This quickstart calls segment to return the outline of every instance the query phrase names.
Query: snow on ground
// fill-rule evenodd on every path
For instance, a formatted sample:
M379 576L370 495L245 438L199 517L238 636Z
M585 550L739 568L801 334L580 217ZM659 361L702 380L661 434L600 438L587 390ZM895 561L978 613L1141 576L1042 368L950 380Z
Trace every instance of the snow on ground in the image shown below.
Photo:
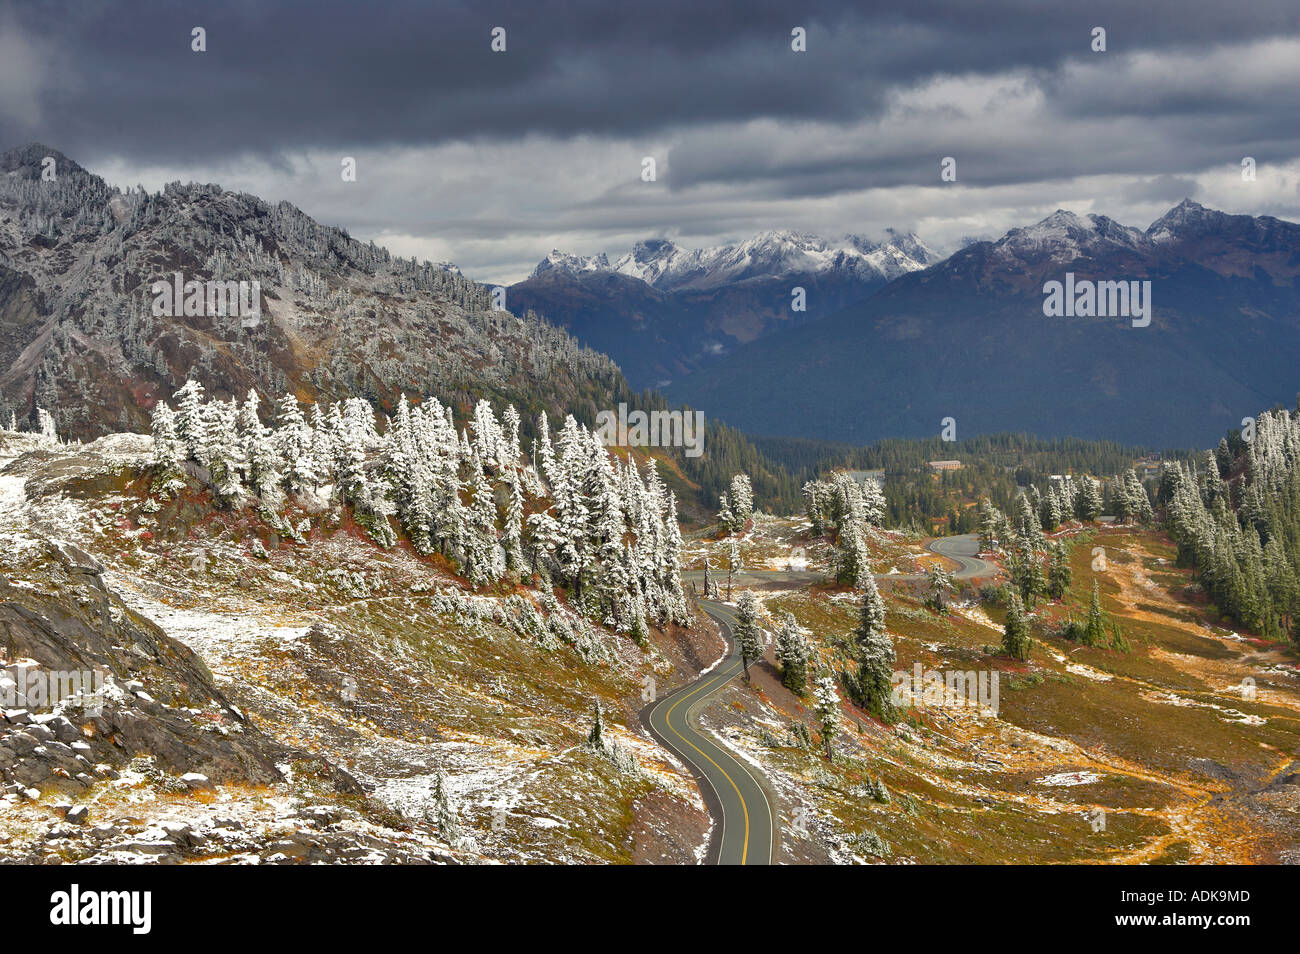
M1062 773L1046 776L1036 780L1036 784L1055 787L1068 787L1091 784L1100 781L1101 776L1092 772L1080 772Z
M1086 665L1077 663L1069 663L1066 668L1067 672L1100 682L1106 682L1110 681L1114 678L1111 674L1100 671Z
M1162 691L1143 690L1140 694L1141 698L1151 701L1183 708L1207 708L1218 712L1225 721L1257 726L1266 724L1268 720L1258 715L1244 713L1238 710L1228 708L1212 703L1193 699L1170 692Z
M152 620L172 636L196 652L215 671L224 669L230 658L247 656L250 651L283 648L304 637L311 626L300 621L294 622L263 612L219 613L201 609L186 609L173 607L143 593L132 578L107 569L102 578L130 608Z

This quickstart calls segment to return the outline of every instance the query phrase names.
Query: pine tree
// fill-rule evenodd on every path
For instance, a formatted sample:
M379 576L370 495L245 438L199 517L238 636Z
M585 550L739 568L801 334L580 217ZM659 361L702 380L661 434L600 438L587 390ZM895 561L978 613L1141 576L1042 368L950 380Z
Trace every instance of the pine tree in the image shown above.
M1038 556L1028 544L1021 541L1009 562L1009 568L1012 579L1025 605L1032 608L1047 589L1047 582L1044 578L1042 566Z
M151 426L153 442L151 457L151 463L160 470L164 478L170 475L178 475L182 464L187 456L184 444L177 433L177 423L175 414L167 403L160 401L153 410L151 417Z
M503 537L507 568L515 573L523 571L525 563L523 554L522 537L524 514L524 503L519 479L514 479L509 483L509 495Z
M729 498L732 521L730 529L734 532L742 531L753 515L753 492L750 478L745 473L740 473L733 476L731 481Z
M1067 550L1063 543L1058 542L1053 544L1050 550L1050 562L1048 578L1048 594L1054 601L1063 599L1072 582L1072 569L1070 565Z
M1092 522L1096 521L1102 512L1102 501L1098 482L1085 476L1082 482L1082 488L1076 506L1076 514L1081 521Z
M732 586L733 574L737 571L743 568L743 561L738 543L734 538L730 543L728 554L727 597L729 602L732 597Z
M750 680L749 671L750 663L761 659L763 652L763 643L762 634L758 624L759 606L757 599L751 591L744 591L737 600L737 617L732 631L741 654L746 681Z
M857 675L849 685L855 701L873 715L885 722L892 722L896 717L896 711L891 698L891 678L896 657L892 642L885 629L885 607L872 577L868 576L865 584L859 624L854 634L859 664Z
M1105 640L1105 619L1101 607L1098 584L1094 579L1088 615L1084 629L1082 641L1086 646L1101 646Z
M177 402L176 419L176 429L180 440L185 449L185 457L192 460L205 467L209 465L207 422L206 410L203 401L203 387L199 382L189 379L173 396Z
M285 394L278 403L278 426L275 432L276 448L285 465L285 476L292 492L301 493L315 488L319 480L318 466L311 453L312 443L311 429L304 418L297 398L292 394Z
M836 560L836 580L848 582L853 588L861 589L865 587L866 578L871 576L871 569L869 561L869 552L857 526L853 526L842 532Z
M840 701L833 677L825 675L817 680L814 692L814 710L819 725L827 759L833 762L833 741L838 733L840 712Z
M736 524L736 519L730 504L728 495L724 493L719 496L719 505L718 520L722 527L729 533L733 532Z
M605 745L602 710L599 701L594 704L592 726L587 737L587 746L597 750L603 750Z
M1013 658L1024 661L1028 660L1032 644L1028 621L1018 594L1013 593L1007 609L1003 640L1003 651Z
M813 653L804 630L798 624L792 614L785 612L782 617L782 623L777 635L775 653L781 668L782 682L784 686L797 694L802 694L806 686L809 664Z
M999 544L999 530L1002 520L1002 515L987 497L981 501L979 512L979 544L980 552L994 552Z
M431 799L433 806L433 819L442 838L450 844L456 843L460 836L460 830L455 811L446 784L446 775L441 769L435 773Z
M273 507L279 503L282 476L279 470L279 460L267 429L263 426L258 415L259 397L251 388L239 413L238 425L239 439L243 444L247 465L247 477L252 490L268 504Z
M929 603L939 613L945 612L946 606L946 594L954 588L953 578L949 572L938 564L934 564L927 571L927 581L930 592Z

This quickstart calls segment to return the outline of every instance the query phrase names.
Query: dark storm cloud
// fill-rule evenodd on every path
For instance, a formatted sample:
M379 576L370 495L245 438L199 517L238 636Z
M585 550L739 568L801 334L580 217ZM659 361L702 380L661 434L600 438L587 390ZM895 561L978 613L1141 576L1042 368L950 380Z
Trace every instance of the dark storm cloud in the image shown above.
M935 74L994 73L1018 67L1051 72L1065 57L1086 51L1092 25L1106 26L1110 50L1202 48L1296 31L1294 3L1252 3L1248 13L1218 4L1100 2L1085 12L1051 12L1040 3L913 2L894 6L833 4L656 2L399 3L321 2L274 5L254 0L216 5L134 2L26 4L11 10L10 23L48 43L57 57L40 97L40 121L13 132L40 135L73 151L92 149L175 158L347 144L417 144L480 136L513 137L529 132L631 135L685 124L764 117L847 121L877 112L888 89ZM798 24L809 29L808 54L790 53L790 29ZM489 51L489 30L506 27L509 52ZM205 26L209 52L190 52L190 29Z
M1186 193L1249 211L1292 216L1298 207L1300 32L1294 0L1266 0L1240 8L1215 1L1097 2L1054 9L1040 1L913 0L890 5L771 2L472 2L163 3L156 0L10 4L0 0L0 148L36 139L56 148L120 185L194 178L294 202L314 216L407 254L454 259L478 278L516 278L554 246L581 252L620 251L642 236L667 234L697 245L765 228L796 227L825 234L913 226L941 246L970 234L994 234L1065 204L1141 226ZM1251 191L1233 191L1233 171L1246 154L1259 160L1262 175ZM958 159L959 184L938 189L938 162L945 155ZM358 157L358 182L339 182L341 156ZM660 162L656 184L638 181L642 156ZM791 28L806 27L808 53L790 51ZM490 51L490 30L507 29L507 53ZM190 51L190 30L207 30L207 53ZM1107 53L1090 51L1091 30L1106 28Z

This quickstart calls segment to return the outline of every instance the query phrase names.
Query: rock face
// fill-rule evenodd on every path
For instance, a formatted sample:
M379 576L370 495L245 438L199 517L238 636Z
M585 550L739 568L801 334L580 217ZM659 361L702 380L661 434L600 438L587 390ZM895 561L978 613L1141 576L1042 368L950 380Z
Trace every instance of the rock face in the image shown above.
M177 775L194 770L222 780L267 781L280 777L275 765L276 748L230 709L202 662L190 650L166 636L156 625L129 612L104 586L95 562L73 546L49 544L39 559L43 587L18 586L0 577L0 654L7 660L25 660L28 685L49 673L85 673L93 686L103 679L102 702L86 693L41 715L11 710L0 724L0 777L8 785L74 792L87 788L91 779L140 755L153 755L160 768Z
M383 407L400 394L435 394L447 402L487 393L551 411L575 407L583 399L599 398L602 407L625 385L612 360L583 348L552 325L495 310L488 289L463 278L454 267L394 259L387 251L319 224L288 203L274 205L212 185L170 185L160 194L117 190L49 147L34 144L0 154L0 417L34 418L36 406L51 410L62 435L88 439L113 431L147 431L148 410L193 375L219 397L244 396L251 387L273 399L292 389L302 398L364 396ZM245 282L260 311L256 321L203 300L199 314L158 313L154 282L170 282L178 272L186 282ZM55 181L41 179L42 162L54 159Z
M173 777L195 772L215 782L267 783L282 777L276 763L317 761L266 738L229 703L200 657L128 607L105 585L101 563L77 547L12 524L0 529L0 696L0 785L8 796L30 791L75 795L114 775L135 757L148 756L157 771ZM58 494L70 479L85 483L87 475L106 469L106 458L91 447L81 454L39 450L0 471L0 486L10 514L28 492ZM313 769L343 790L356 791L356 783L321 761ZM21 472L40 470L30 481Z

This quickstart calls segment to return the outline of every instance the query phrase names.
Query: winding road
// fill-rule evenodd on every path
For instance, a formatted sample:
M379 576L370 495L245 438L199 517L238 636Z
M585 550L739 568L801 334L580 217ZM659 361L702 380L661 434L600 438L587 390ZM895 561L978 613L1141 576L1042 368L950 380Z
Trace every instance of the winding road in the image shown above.
M755 769L736 758L696 725L696 712L744 668L732 636L735 613L726 603L700 599L700 607L718 622L731 647L726 658L691 684L651 704L644 713L646 723L653 736L692 768L709 809L718 822L709 850L711 864L772 864L775 840L774 824L778 816ZM978 538L972 534L933 539L926 548L959 564L952 576L958 580L997 575L1001 568L979 556ZM734 576L733 585L743 586L745 581L782 581L794 584L814 583L822 575L808 570L758 570L742 570ZM877 580L914 582L925 579L924 574L877 574ZM703 571L682 573L684 579L703 580Z
M648 710L647 725L657 740L685 761L696 775L711 813L718 822L709 850L711 864L764 865L773 863L775 812L755 770L736 758L695 725L695 712L744 668L730 631L736 619L730 607L713 601L700 600L701 608L719 623L732 648L724 660L697 681L653 703Z
M1002 571L998 565L979 557L978 537L974 533L954 536L936 538L925 547L932 552L941 555L958 563L961 568L952 575L957 579L968 579L996 575ZM900 577L904 579L923 579L922 574ZM880 577L886 579L900 579L899 575Z
M997 565L978 556L979 550L977 534L965 534L954 536L936 538L926 545L926 549L956 562L960 568L952 574L955 579L966 579L995 576L1002 571ZM733 574L733 589L746 583L757 583L777 581L793 584L812 584L824 578L824 574L811 570L744 568ZM883 582L918 582L926 579L925 574L918 573L906 574L875 574L877 580ZM703 570L690 570L682 573L682 579L687 582L703 582ZM712 579L726 585L726 569L713 568Z

